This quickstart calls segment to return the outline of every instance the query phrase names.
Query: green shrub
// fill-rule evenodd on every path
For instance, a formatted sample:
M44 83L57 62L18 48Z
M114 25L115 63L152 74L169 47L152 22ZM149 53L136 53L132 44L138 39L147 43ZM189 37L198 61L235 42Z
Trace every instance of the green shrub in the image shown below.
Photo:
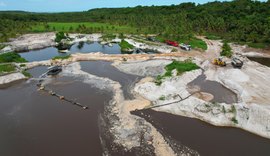
M121 48L121 50L122 52L129 51L129 50L134 48L134 46L130 44L126 41L122 39L119 45Z
M25 67L27 65L25 64L20 64L20 67Z
M32 75L26 71L24 70L23 69L22 73L24 76L29 78L33 76Z
M163 76L159 75L156 77L155 84L158 86L160 86L162 83Z
M56 35L55 42L59 43L59 41L60 43L62 39L68 39L69 37L67 36L69 35L63 32L57 32Z
M19 63L28 62L18 54L14 52L8 52L10 53L5 53L0 55L0 63L4 63L13 62Z
M232 56L232 50L230 46L227 42L225 42L222 47L222 52L220 54L221 56L225 56L229 58Z
M238 124L238 120L234 117L230 120L236 124Z
M159 100L164 101L165 100L165 96L163 94L160 98L159 96Z

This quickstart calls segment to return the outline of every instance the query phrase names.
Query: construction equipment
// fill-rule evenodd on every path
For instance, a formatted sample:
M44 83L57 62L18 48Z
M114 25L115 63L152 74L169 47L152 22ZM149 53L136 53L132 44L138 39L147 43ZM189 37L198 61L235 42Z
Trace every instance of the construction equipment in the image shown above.
M238 68L241 69L243 65L243 61L238 58L239 57L234 56L232 59L232 62L231 63L234 68Z
M177 47L179 46L178 42L169 40L166 40L166 42L167 44L172 46Z
M215 58L212 63L215 65L222 66L226 66L226 63L223 59L223 57L218 57L220 58Z

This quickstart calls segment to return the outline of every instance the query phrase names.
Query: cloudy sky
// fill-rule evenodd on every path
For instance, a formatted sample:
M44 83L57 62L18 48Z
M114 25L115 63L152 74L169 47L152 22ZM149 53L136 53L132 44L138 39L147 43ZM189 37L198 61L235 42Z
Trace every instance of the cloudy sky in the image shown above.
M124 7L131 6L129 7L140 5L164 5L179 4L179 3L191 1L197 3L204 3L211 0L0 0L0 10L19 10L37 12L55 12L76 11L85 11L93 8L112 7Z

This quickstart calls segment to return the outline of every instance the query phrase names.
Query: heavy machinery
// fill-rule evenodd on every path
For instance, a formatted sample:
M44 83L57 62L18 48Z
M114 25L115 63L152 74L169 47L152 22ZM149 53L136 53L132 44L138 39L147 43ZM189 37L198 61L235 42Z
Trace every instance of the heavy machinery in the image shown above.
M223 57L218 57L220 58L215 58L212 63L219 66L226 66L226 63L223 59Z
M232 62L231 63L234 68L238 68L241 69L243 65L243 61L237 57L236 56L232 58Z
M175 41L167 40L166 41L167 44L172 46L177 47L179 46L179 43Z

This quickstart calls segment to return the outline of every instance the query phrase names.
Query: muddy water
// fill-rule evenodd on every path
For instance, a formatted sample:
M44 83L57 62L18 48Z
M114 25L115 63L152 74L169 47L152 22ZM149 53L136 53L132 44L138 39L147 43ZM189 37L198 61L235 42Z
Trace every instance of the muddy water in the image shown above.
M38 50L32 50L27 52L19 53L19 54L27 60L31 62L32 61L37 61L48 60L56 56L64 56L69 54L78 53L78 52L82 53L101 52L107 54L121 54L121 49L119 45L117 44L113 44L112 48L106 45L102 45L97 42L88 43L86 42L82 44L78 43L75 44L71 47L70 52L66 53L59 53L57 48L53 47L50 47Z
M103 110L104 103L108 103L111 98L111 94L107 92L99 90L90 86L66 77L54 77L49 87L56 91L89 107L89 109L85 110L66 102L61 101L55 97L50 96L44 92L36 92L36 82L34 81L22 82L19 84L4 89L0 89L0 97L1 101L0 108L0 155L7 156L37 156L35 155L53 156L66 155L64 156L85 155L102 155L102 147L100 141L100 137L98 123L98 116ZM41 72L38 70L34 69L30 72L34 75L39 75L35 71Z
M263 65L270 67L270 58L266 58L254 57L249 57L247 58L253 61L257 62Z
M137 115L144 118L158 129L163 134L169 135L172 138L197 151L203 156L256 156L266 156L270 155L270 139L266 139L247 132L240 129L232 128L226 128L216 127L195 119L172 115L167 113L159 112L152 110L146 110L144 111L136 112Z
M203 75L198 76L195 80L189 83L188 86L192 88L192 87L196 86L200 88L200 91L212 94L214 97L212 101L210 102L215 102L224 103L222 102L229 104L237 102L237 96L234 92L229 89L225 87L221 84L215 81L212 81L206 80L206 76L202 74Z
M131 92L130 91L133 85L137 82L138 82L141 77L124 73L120 71L116 68L111 65L111 62L99 61L90 61L86 62L81 62L81 68L82 70L91 74L96 75L100 77L106 77L112 80L119 82L121 85L124 93L124 97L127 99L132 99L133 97Z
M101 135L98 117L103 111L104 107L111 98L111 94L107 92L99 90L70 78L57 76L53 78L49 86L55 91L69 98L88 106L90 110L82 110L81 108L59 100L55 97L50 96L46 93L36 91L35 81L21 82L5 89L0 89L0 96L1 100L0 107L0 155L9 156L17 155L24 156L31 156L42 155L47 156L72 155L100 155L104 152L100 140ZM197 150L203 155L222 155L270 155L269 151L270 141L238 129L230 128L220 128L212 126L198 120L176 116L165 113L156 112L152 110L146 110L143 115L137 114L154 125L163 134L168 135L191 148ZM80 62L84 71L100 76L107 77L120 82L127 97L132 98L127 89L139 78L131 75L125 74L112 67L109 62L95 61L91 62ZM38 67L30 70L31 74L37 78L47 67ZM120 151L114 155L130 155L133 153L127 153Z

